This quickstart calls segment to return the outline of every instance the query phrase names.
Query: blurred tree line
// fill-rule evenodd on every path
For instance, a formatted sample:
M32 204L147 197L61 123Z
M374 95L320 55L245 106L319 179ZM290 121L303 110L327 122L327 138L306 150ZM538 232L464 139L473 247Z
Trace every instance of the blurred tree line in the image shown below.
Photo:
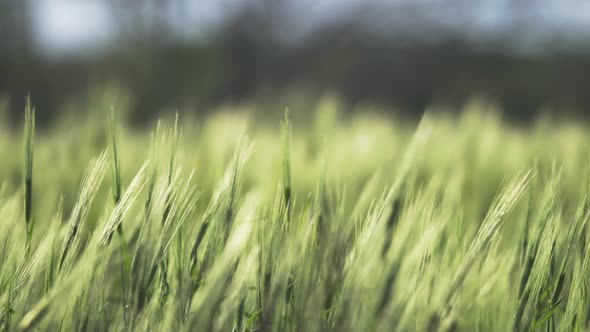
M401 42L398 37L378 36L359 28L354 20L344 20L315 32L296 44L282 43L276 38L276 2L261 0L258 6L247 6L227 19L205 39L176 41L170 38L173 33L168 21L145 17L138 2L112 2L120 26L117 46L105 50L96 56L51 58L42 57L34 50L25 1L2 1L0 11L0 94L9 97L11 111L20 112L26 94L30 92L38 107L40 119L47 118L68 99L87 94L102 83L117 82L133 95L133 113L148 117L162 108L192 105L202 110L219 103L277 96L292 89L298 89L311 98L328 91L339 95L348 103L371 102L383 105L393 105L406 111L420 113L431 102L460 103L475 93L495 99L511 116L528 118L545 106L571 110L583 116L590 103L590 96L586 91L586 83L590 73L590 58L585 51L564 49L536 54L521 55L490 44L484 49L476 49L460 37L448 37L429 43L413 40ZM154 2L163 12L171 0Z

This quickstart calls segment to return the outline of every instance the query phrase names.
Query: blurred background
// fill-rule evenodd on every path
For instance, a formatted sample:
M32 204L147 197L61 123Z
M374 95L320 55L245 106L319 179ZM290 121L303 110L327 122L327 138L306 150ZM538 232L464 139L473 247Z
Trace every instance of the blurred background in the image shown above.
M430 105L444 105L453 110L473 96L494 100L509 118L525 121L540 113L585 119L590 102L590 2L581 0L287 0L159 0L133 1L97 0L0 0L0 97L12 119L21 118L25 97L29 91L36 106L39 122L47 121L63 107L107 87L124 96L131 115L138 122L151 119L162 110L179 109L188 112L207 112L221 105L247 103L266 108L305 108L304 100L310 103L327 94L338 96L345 109L362 105L374 105L411 118L418 116Z

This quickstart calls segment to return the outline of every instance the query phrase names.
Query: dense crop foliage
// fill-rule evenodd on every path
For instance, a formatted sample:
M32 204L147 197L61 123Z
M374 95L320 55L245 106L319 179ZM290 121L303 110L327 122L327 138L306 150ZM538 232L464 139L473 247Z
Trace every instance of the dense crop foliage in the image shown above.
M587 222L589 215L590 136L583 126L538 122L529 128L514 128L480 104L469 104L460 117L428 114L416 126L374 114L341 115L334 100L321 101L309 119L298 113L275 115L273 122L262 122L247 110L218 112L200 120L187 115L159 122L151 131L128 128L116 109L63 118L50 127L35 131L33 107L28 103L23 128L1 126L0 141L0 329L64 331L216 331L416 331L568 331L589 329L590 244Z

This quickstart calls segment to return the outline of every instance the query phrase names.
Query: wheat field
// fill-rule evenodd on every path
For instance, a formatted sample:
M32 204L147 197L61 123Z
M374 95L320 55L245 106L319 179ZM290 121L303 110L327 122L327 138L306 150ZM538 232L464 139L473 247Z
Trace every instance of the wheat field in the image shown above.
M417 124L367 110L343 114L336 99L326 98L305 113L270 111L264 117L251 108L225 109L199 117L188 114L168 116L146 128L131 127L117 107L64 116L41 128L35 128L35 109L30 101L19 125L0 124L0 329L11 331L575 331L589 330L590 247L587 221L590 215L590 135L585 125L541 119L524 127L503 120L493 107L476 101L465 105L459 116L430 111Z

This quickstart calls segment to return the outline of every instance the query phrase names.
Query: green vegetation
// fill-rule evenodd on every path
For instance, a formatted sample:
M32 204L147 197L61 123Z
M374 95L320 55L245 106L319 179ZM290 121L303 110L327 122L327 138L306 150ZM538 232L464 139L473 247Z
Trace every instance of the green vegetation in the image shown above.
M590 214L590 135L584 125L539 121L523 129L502 121L488 105L474 102L465 106L462 115L428 114L418 124L400 123L376 113L340 114L337 101L326 98L310 113L277 111L268 121L248 109L220 111L200 119L187 114L160 121L151 132L126 126L124 113L94 104L84 116L65 113L54 124L35 132L34 108L27 102L24 129L0 125L0 330L47 331L390 331L574 331L590 329L590 251L588 225Z

